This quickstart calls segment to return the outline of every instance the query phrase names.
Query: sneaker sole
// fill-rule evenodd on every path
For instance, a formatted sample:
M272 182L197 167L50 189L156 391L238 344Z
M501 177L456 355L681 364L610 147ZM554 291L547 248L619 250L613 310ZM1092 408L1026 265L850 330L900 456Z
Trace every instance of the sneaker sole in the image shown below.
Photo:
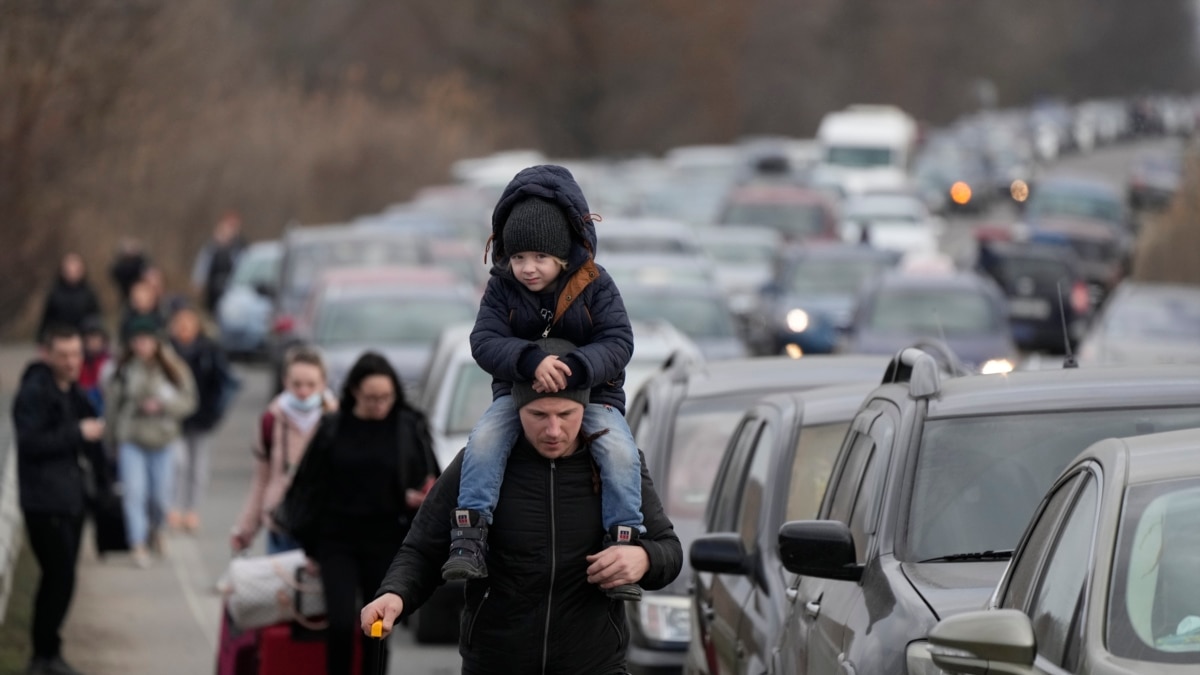
M488 575L486 569L481 570L469 564L455 561L448 561L442 568L442 576L444 580L466 580L486 578Z

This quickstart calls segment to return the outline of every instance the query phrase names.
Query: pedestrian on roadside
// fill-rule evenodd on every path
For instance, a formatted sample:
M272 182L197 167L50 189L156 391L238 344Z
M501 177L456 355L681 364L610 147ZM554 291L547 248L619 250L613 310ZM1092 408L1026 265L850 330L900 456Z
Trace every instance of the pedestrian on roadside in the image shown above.
M128 538L134 563L142 568L150 566L149 547L161 555L161 528L172 496L172 472L182 436L182 421L190 416L197 408L196 387L187 364L159 337L159 326L151 317L136 317L127 325L130 335L124 352L106 386L105 398L109 406L109 446L117 448L117 460L123 488L123 502Z
M150 264L149 258L145 252L142 244L138 239L130 237L123 237L120 242L116 253L109 269L110 277L116 286L123 308L129 304L131 290L135 284L142 280L145 270Z
M236 211L229 211L223 215L214 228L212 237L198 253L194 262L192 273L192 281L193 291L200 295L204 306L210 315L215 315L217 306L226 289L237 262L246 245L241 236L241 217Z
M624 371L633 353L633 331L614 279L595 264L596 230L581 188L566 168L546 164L519 171L504 191L493 213L493 267L470 340L474 358L493 378L493 402L471 431L465 451L458 504L448 515L453 536L442 576L448 580L481 578L487 576L487 528L496 507L507 456L522 431L518 413L509 392L515 382L530 383L537 391L582 390L592 392L583 421L585 433L596 438L590 449L603 477L602 524L615 544L633 545L643 531L638 448L625 419ZM550 336L569 340L579 348L564 355L546 354L533 340ZM642 591L634 586L609 589L610 598L639 601Z
M139 281L131 287L128 303L123 312L120 327L119 336L122 344L126 344L132 336L129 327L134 320L143 319L153 321L160 331L165 322L162 299L153 283L145 281Z
M46 298L38 330L38 341L45 330L52 325L64 325L73 327L77 331L82 331L84 323L88 318L101 316L101 308L94 290L86 277L86 268L82 257L76 253L69 253L63 257L53 286Z
M79 379L80 386L98 414L102 416L105 410L102 392L103 384L111 359L111 351L109 335L99 315L86 319L82 328L83 350L83 362Z
M351 675L360 607L374 595L439 470L425 416L406 401L399 377L384 356L368 351L357 360L346 378L338 411L323 417L300 464L282 505L283 523L299 543L322 579L328 623L326 672L330 675ZM386 660L386 653L371 647L367 636L357 635L364 647L363 673L380 672L377 657Z
M77 382L83 360L82 340L76 327L51 325L43 333L40 358L29 365L22 376L12 411L16 440L19 498L29 544L42 575L35 593L31 628L33 652L27 675L78 675L62 658L60 629L72 600L83 519L89 491L107 494L110 484L105 457L99 444L106 425L96 414ZM86 458L90 476L85 475L80 459Z
M537 392L529 383L515 383L511 393L523 430L514 444L500 488L500 498L489 533L489 576L467 581L459 645L464 675L547 673L576 675L624 673L627 644L626 604L595 590L634 584L653 590L665 587L679 575L683 557L681 545L655 491L643 458L639 456L641 503L647 533L630 546L613 546L600 522L603 481L591 450L593 441L581 430L590 392L584 388ZM367 632L375 621L382 621L385 636L397 620L418 610L441 582L440 571L452 534L445 529L441 515L457 503L464 453L460 452L432 489L372 602L361 610L360 627ZM569 354L575 345L552 339L539 341L539 348L550 354Z
M254 444L255 471L248 497L231 535L231 548L235 553L250 548L260 528L266 527L268 555L300 548L300 544L274 523L270 515L283 498L323 415L336 411L338 402L327 388L325 363L318 351L305 347L295 347L285 355L284 380L285 390L272 400L261 417Z
M219 344L204 334L199 314L189 304L181 304L173 311L168 328L171 346L188 366L196 386L197 410L182 422L182 441L176 454L173 504L167 515L167 525L175 530L183 529L192 534L200 527L199 506L208 485L210 444L214 430L220 423L236 391L237 383L227 357Z

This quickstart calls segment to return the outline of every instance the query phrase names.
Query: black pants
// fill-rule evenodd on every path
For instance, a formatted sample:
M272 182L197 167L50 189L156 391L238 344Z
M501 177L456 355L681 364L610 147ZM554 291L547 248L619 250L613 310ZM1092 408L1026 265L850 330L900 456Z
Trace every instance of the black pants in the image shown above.
M363 651L363 673L367 675L382 672L378 659L382 658L386 670L387 655L386 644L380 652L377 641L361 633L360 614L362 606L373 600L398 548L377 545L369 547L332 544L323 548L317 559L324 591L329 627L327 634L327 675L352 675L354 639L361 639Z
M82 515L74 516L25 513L24 518L29 544L41 571L41 575L35 597L32 621L32 636L33 654L35 658L53 658L60 655L61 645L60 629L68 610L73 595L83 519Z

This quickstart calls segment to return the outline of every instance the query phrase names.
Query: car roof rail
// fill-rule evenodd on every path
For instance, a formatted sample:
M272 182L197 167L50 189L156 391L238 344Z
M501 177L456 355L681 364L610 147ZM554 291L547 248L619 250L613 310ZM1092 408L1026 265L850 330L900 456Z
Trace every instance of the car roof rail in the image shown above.
M964 375L968 372L954 352L941 341L926 339L898 351L888 365L883 378L883 384L900 383L907 383L910 398L919 399L937 396L940 392L940 381L943 373L953 376Z

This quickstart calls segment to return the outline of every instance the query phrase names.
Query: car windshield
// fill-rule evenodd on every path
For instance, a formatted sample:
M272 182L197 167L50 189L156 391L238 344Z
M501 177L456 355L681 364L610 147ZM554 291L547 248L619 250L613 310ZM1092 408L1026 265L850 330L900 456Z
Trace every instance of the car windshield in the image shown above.
M432 344L445 326L456 323L471 322L475 317L475 306L464 299L443 297L429 298L375 296L330 300L321 307L316 324L315 337L319 344L329 345L343 343L411 343Z
M287 266L285 285L294 294L304 296L324 272L335 268L352 267L366 267L419 264L421 260L421 249L414 240L400 239L387 239L349 238L342 241L325 241L296 244L291 250Z
M1108 337L1116 339L1143 339L1174 342L1187 341L1200 346L1200 292L1192 297L1158 297L1139 295L1113 304L1105 318L1105 331Z
M636 321L666 320L681 332L694 339L728 338L735 336L736 330L732 316L718 296L631 292L623 294L626 309L630 319Z
M989 334L999 329L1000 315L986 296L976 291L938 288L916 289L883 289L873 301L867 324L872 331L887 334L904 334L939 337Z
M792 267L792 276L785 286L793 293L801 295L855 295L867 280L887 267L886 261L879 259L847 259L807 257Z
M757 225L774 229L786 238L794 240L824 235L826 231L826 213L822 205L815 203L774 203L734 202L728 206L722 217L722 223L728 224Z
M724 240L702 241L706 252L719 264L742 265L768 265L778 251L777 246L771 242L741 242Z
M728 442L745 412L759 398L760 394L743 394L719 399L684 401L676 417L671 446L666 492L663 497L667 514L678 527L698 527L702 521L715 477Z
M1131 486L1126 493L1119 531L1111 582L1112 596L1108 605L1107 648L1115 656L1141 661L1182 664L1200 664L1200 584L1196 583L1197 562L1200 558L1200 478L1183 478Z
M1051 217L1060 216L1096 219L1123 226L1124 211L1121 203L1104 197L1070 192L1059 192L1051 191L1039 192L1035 191L1029 201L1028 209L1031 215L1038 217Z
M280 257L279 251L262 252L246 254L239 260L234 273L230 281L231 286L253 287L260 284L276 284Z
M1037 505L1058 475L1077 454L1096 441L1200 426L1200 408L1129 408L1071 412L1025 413L931 420L924 425L917 461L904 544L905 559L916 561L961 553L1014 549Z
M826 149L825 162L832 165L855 168L866 168L891 165L893 161L893 153L890 148L880 147L846 146L833 146Z
M454 377L454 381L445 422L446 433L450 435L468 434L481 417L493 400L491 385L492 377L472 360L463 362Z

